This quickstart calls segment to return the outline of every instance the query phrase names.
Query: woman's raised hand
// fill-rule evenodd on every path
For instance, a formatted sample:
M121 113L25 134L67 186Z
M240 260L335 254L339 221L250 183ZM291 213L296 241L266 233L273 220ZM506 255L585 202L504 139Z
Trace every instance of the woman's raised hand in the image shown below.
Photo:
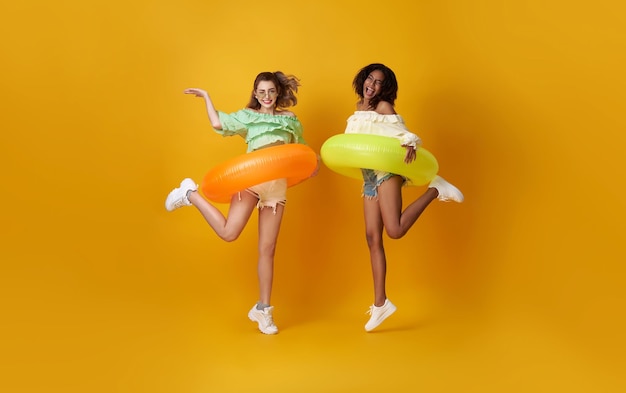
M204 98L208 97L208 93L204 90L197 88L188 88L184 90L185 95L186 94L192 94L196 96L196 97L200 97Z
M206 91L198 88L188 88L184 90L184 94L192 94L198 97L203 98L205 103L208 116L213 128L217 130L221 130L222 126L219 119L219 115L216 110L213 104L211 99Z

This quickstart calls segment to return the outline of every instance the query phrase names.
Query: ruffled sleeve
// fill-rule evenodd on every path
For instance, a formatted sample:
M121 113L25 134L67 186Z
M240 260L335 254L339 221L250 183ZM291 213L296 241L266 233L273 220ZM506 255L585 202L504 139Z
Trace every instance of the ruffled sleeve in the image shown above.
M286 123L288 124L286 128L292 134L293 138L293 143L307 144L303 136L303 128L301 122L295 117L288 117Z
M214 129L216 133L224 136L228 136L239 135L245 138L248 130L245 124L241 122L238 116L239 112L237 112L230 114L221 111L217 111L221 125L222 125L222 129Z

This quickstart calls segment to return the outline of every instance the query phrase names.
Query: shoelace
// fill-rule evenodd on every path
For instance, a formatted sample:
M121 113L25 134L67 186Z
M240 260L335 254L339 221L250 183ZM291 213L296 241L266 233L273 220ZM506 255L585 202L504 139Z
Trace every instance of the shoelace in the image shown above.
M364 313L367 314L368 314L372 315L373 309L374 311L374 306L370 306L368 310Z
M186 195L184 195L184 196L176 200L176 201L173 205L174 208L180 208L180 207L189 205L188 199Z
M272 315L268 313L263 312L263 315L266 322L267 326L273 326L274 324Z
M184 201L186 200L183 199L178 199L173 205L173 209L176 209L181 207L189 205Z

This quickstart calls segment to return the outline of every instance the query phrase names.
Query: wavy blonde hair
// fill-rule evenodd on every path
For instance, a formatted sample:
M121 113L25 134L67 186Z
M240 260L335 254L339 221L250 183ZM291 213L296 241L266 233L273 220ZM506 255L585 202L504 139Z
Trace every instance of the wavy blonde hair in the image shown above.
M261 105L256 98L255 93L259 83L262 81L269 81L273 82L277 90L276 108L288 108L288 107L297 105L297 99L296 94L300 85L298 78L292 75L286 75L280 71L274 72L260 72L255 79L250 100L246 108L259 109Z

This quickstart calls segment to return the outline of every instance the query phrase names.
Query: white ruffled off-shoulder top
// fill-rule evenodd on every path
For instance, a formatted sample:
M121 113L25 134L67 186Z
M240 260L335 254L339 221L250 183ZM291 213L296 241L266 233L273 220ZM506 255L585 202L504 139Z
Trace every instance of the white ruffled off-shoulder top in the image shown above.
M419 147L422 143L420 138L415 134L410 132L406 127L403 118L398 114L380 114L374 111L357 111L348 118L345 133L354 133L380 135L393 137L399 140L402 146L411 146L415 148Z

